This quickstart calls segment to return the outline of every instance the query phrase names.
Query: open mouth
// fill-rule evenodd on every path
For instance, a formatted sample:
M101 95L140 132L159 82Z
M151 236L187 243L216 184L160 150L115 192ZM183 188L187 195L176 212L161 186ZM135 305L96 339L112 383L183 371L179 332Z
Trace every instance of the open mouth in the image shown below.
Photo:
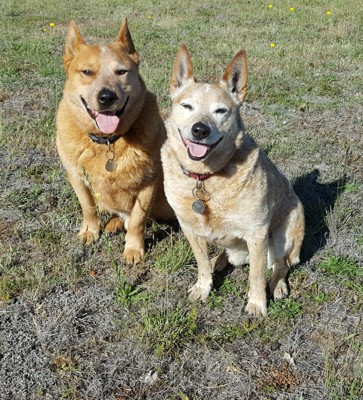
M198 142L191 141L187 139L184 138L179 129L179 133L183 143L187 150L188 155L190 159L197 161L200 161L206 158L214 148L216 148L218 144L222 141L223 137L223 136L216 142L214 144L210 145L205 144Z
M129 97L127 97L124 104L122 108L115 112L110 111L106 111L102 112L90 109L85 99L81 95L81 100L91 118L94 120L97 127L102 133L107 134L111 134L115 132L118 126L121 116L124 112L126 108L127 104L129 100Z

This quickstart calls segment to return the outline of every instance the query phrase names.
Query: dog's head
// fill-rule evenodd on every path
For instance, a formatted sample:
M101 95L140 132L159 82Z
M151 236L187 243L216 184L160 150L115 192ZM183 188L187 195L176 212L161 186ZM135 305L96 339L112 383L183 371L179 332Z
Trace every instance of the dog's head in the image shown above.
M227 162L240 142L244 130L240 112L240 105L247 93L247 62L245 50L238 52L227 67L219 84L197 83L193 77L192 64L189 54L185 46L181 45L175 60L170 86L171 96L173 101L172 112L168 122L171 132L172 139L178 147L178 153L183 152L191 161L200 161L212 170L220 168Z
M126 18L124 18L117 41L106 46L98 45L87 45L84 40L75 22L71 21L67 35L64 57L64 64L67 74L67 78L64 95L76 114L79 121L87 131L95 131L99 134L110 135L114 133L124 133L130 113L135 113L133 104L143 102L143 83L138 73L139 56L135 49L127 24Z

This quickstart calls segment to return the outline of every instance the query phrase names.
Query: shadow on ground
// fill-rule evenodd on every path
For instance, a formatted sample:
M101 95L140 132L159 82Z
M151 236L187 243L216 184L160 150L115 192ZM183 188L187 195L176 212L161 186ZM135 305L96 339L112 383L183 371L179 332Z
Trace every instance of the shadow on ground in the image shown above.
M310 260L319 249L323 248L326 244L329 233L329 229L326 222L326 217L333 209L338 198L344 191L346 180L345 176L333 182L323 184L318 182L320 174L319 170L315 169L313 171L296 179L294 183L294 190L302 202L304 207L305 217L305 236L301 253L301 262L306 262Z

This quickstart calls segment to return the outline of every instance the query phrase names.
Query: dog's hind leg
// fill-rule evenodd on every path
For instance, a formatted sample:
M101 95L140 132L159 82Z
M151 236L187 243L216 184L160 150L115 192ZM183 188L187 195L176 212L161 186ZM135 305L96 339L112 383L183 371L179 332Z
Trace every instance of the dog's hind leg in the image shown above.
M236 246L232 248L228 248L226 251L228 256L228 260L232 265L237 266L242 266L249 263L249 255L247 245L245 241L242 240L238 242L238 247Z
M110 234L114 234L122 230L124 226L124 222L118 215L114 214L112 214L106 223L104 230L106 233Z
M273 270L273 275L269 287L270 293L272 297L276 300L281 299L288 296L288 287L286 281L286 277L289 271L289 267L285 260L285 248L287 244L286 231L285 227L280 227L274 231L273 230L269 243L269 251L268 260L269 266L272 266Z
M304 233L304 217L302 207L298 202L298 206L293 210L291 212L284 223L274 231L273 230L270 245L270 261L273 267L273 275L269 286L270 292L274 299L280 299L286 297L288 294L288 287L286 281L286 277L290 267L299 263L299 255Z
M223 271L223 269L227 266L228 262L228 258L227 254L225 250L223 250L220 254L216 256L211 259L211 263L213 272L218 272Z

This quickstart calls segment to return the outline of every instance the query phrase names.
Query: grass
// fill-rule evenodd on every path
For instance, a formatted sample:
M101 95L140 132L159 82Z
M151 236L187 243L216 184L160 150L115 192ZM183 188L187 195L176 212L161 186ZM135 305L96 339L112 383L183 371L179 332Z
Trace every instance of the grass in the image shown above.
M182 349L184 346L194 339L196 330L196 313L194 308L189 309L178 305L170 309L166 307L156 310L147 310L141 322L143 331L142 342L159 357L171 354L175 356L178 354L178 350Z
M178 238L171 234L167 241L161 246L158 246L162 249L157 249L152 253L156 257L155 262L155 268L162 272L169 273L176 273L183 270L188 266L193 265L194 257L191 249L185 238L183 239Z
M356 343L355 341L349 340L345 348L347 363L344 368L337 367L334 355L327 348L325 355L326 360L324 369L325 379L325 383L329 394L328 396L329 400L335 400L343 398L348 398L354 400L362 399L363 391L363 370L362 366L363 356L363 349L361 345ZM349 359L351 360L354 359L354 364L349 364Z
M361 317L363 297L362 129L362 104L361 81L363 66L360 42L363 24L358 5L351 0L282 2L266 2L228 1L175 2L143 0L62 1L16 0L0 4L0 106L0 322L2 364L0 382L5 398L129 398L152 399L255 398L362 398L362 354ZM246 127L292 182L305 207L306 231L301 264L289 273L290 298L269 304L268 318L252 319L245 315L248 268L230 268L214 277L214 287L206 304L188 305L187 290L197 279L194 257L179 227L151 223L146 232L147 255L143 265L129 269L121 260L125 235L102 236L97 243L87 248L76 238L81 221L80 208L55 150L55 115L65 80L62 57L68 22L75 19L88 43L107 42L116 39L123 16L127 16L131 33L142 60L140 70L149 89L156 94L163 117L171 111L168 87L175 54L181 41L188 45L197 79L219 81L225 66L238 50L246 48L249 62L249 94L242 110ZM76 317L81 309L87 317L80 328ZM156 382L149 384L145 378L156 373ZM289 353L295 364L283 357Z
M317 263L317 268L321 270L325 274L330 277L333 277L340 282L343 287L351 289L362 302L363 298L363 267L358 265L357 261L349 257L330 256L325 260L318 264Z

